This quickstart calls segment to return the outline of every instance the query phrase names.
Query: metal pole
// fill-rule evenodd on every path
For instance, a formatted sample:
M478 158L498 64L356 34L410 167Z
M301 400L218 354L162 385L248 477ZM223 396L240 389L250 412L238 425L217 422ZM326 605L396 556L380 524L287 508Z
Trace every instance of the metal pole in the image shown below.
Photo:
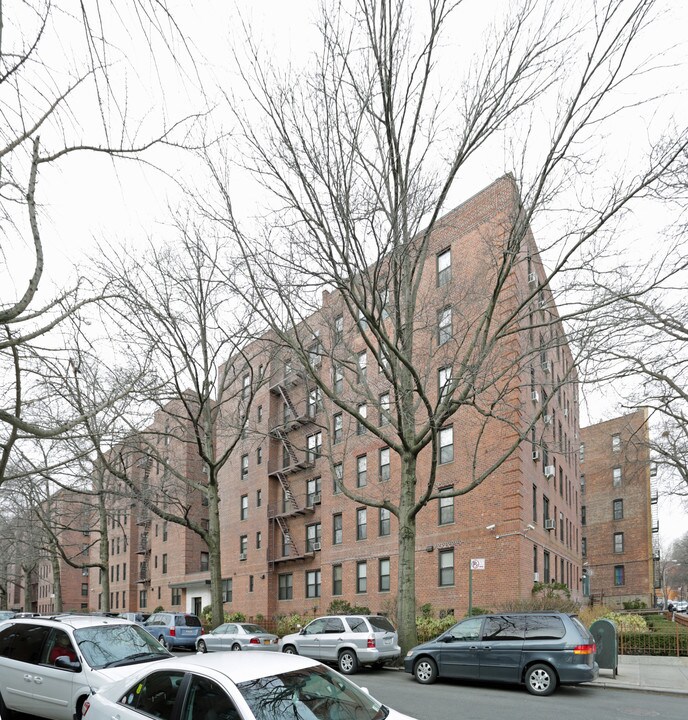
M472 583L472 576L473 570L471 561L469 559L469 595L468 614L470 618L472 615L472 590L473 592Z

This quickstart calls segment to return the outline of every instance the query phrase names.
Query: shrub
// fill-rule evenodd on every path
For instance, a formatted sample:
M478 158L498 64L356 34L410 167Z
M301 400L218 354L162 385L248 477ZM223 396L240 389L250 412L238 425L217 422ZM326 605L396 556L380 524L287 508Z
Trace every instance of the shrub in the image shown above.
M571 594L569 589L564 583L552 582L547 583L535 582L531 592L534 597L539 597L551 599L563 597L570 601Z
M581 605L563 595L546 591L543 594L537 594L528 599L517 599L501 604L496 610L502 612L522 612L545 611L553 611L578 614Z
M616 625L619 632L629 633L630 632L648 632L648 627L645 619L638 615L613 612L614 611L610 611L602 616L613 621Z
M225 614L225 622L246 622L246 615L240 612L235 612L229 615Z
M431 603L424 603L419 609L421 618L433 618L433 609Z
M341 599L334 599L328 607L327 614L331 615L344 614L349 614L353 611L350 604L347 600Z
M624 601L623 606L625 610L630 610L643 609L647 608L647 604L643 601L637 598L630 601Z
M473 606L471 610L470 615L473 616L489 614L491 613L491 610L487 609L477 606ZM470 614L467 612L466 617Z
M309 619L296 613L288 616L280 616L276 618L277 622L276 634L277 634L281 637L288 634L297 632L299 629L309 622Z
M456 624L456 617L448 615L441 619L421 616L416 618L416 624L418 639L419 642L425 642L435 638Z

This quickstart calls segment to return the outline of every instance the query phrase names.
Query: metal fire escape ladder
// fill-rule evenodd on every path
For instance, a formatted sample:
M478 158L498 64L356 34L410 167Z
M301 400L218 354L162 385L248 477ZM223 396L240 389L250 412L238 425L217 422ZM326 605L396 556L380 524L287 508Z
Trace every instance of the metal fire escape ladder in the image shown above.
M290 547L294 556L298 556L298 552L296 546L293 541L286 521L283 517L277 516L276 521L284 538L286 546Z
M287 479L283 472L277 472L276 475L278 479L283 490L286 502L291 504L293 512L298 512L300 509L293 494Z
M284 420L285 424L296 421L298 417L297 409L284 385L280 384L278 388L279 393L283 400L288 411L285 415Z
M283 445L286 449L289 456L291 460L291 465L297 465L298 459L295 450L286 433L280 428L276 428L273 432L275 436L281 441Z

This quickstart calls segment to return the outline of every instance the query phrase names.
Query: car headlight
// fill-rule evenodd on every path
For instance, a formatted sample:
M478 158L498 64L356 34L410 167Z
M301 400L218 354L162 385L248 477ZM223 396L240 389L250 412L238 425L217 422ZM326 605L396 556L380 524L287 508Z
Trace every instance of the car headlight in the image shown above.
M413 656L414 652L414 650L409 650L407 653L406 657L410 657Z

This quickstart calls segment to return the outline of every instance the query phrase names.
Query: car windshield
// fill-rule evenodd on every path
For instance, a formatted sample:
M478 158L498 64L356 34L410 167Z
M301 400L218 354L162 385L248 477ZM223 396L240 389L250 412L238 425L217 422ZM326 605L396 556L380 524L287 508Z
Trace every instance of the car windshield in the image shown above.
M176 615L175 618L175 626L197 627L201 627L201 623L198 617L191 615Z
M245 632L249 634L256 634L264 633L268 632L261 627L254 624L243 624L242 626Z
M99 669L116 664L121 665L138 662L142 659L160 659L171 656L150 634L136 625L122 624L100 625L75 630L74 635L80 649L90 667Z
M372 627L374 631L392 632L396 632L394 627L388 619L384 617L378 616L374 616L372 617L368 617L368 620Z
M257 720L332 720L382 720L388 716L390 710L352 683L323 665L266 677L242 683L237 686L251 709Z

